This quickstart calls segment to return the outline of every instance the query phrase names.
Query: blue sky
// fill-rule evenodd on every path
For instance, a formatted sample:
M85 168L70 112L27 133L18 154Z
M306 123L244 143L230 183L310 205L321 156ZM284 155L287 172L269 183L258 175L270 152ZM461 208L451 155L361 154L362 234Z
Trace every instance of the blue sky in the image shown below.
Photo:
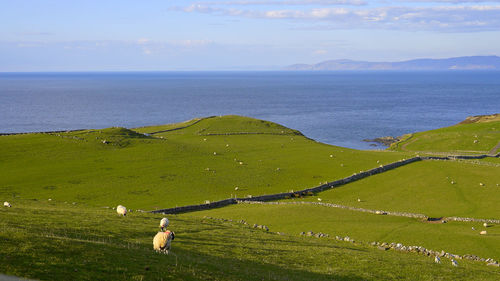
M329 59L346 59L380 61L396 61L417 58L440 58L471 55L500 55L500 1L464 0L404 0L398 1L376 0L274 0L270 1L248 0L181 1L163 0L74 0L46 1L34 0L0 0L0 71L50 71L209 70L272 69L295 63L314 63Z

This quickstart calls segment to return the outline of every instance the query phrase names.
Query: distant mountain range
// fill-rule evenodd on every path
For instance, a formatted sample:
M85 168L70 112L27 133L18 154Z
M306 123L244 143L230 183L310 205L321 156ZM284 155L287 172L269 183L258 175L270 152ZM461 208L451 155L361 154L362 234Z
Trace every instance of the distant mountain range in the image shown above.
M296 64L288 66L284 69L289 70L301 71L310 70L322 71L337 70L500 70L500 57L496 56L469 56L465 57L460 57L441 59L419 59L397 62L379 62L357 61L345 59L337 60L330 60L314 64Z

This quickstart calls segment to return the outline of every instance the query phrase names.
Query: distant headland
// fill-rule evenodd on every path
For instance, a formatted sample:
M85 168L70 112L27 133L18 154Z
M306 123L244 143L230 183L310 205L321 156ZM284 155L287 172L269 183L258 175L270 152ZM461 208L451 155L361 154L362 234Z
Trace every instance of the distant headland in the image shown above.
M378 62L358 61L345 59L324 61L316 64L295 64L285 67L285 70L298 71L324 71L347 70L392 70L397 71L420 70L500 70L500 57L496 56L468 56L464 57L458 57L442 59L418 59L396 62Z

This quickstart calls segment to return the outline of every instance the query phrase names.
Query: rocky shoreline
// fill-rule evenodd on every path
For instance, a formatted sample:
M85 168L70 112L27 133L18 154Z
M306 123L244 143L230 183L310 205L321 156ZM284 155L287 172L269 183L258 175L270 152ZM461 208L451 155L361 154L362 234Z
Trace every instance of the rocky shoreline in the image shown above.
M390 146L393 143L400 141L401 138L399 137L387 136L383 137L380 137L372 139L365 139L362 141L376 143L386 146ZM377 144L373 144L371 145L375 145Z

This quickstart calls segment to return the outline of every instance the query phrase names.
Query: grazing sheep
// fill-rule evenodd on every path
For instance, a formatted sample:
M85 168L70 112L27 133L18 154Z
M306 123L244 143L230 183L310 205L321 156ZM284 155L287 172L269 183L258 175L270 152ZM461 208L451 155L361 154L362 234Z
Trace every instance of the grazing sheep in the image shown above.
M234 190L236 191L240 188L237 187L235 187Z
M321 198L317 198L317 200L321 202L323 200Z
M488 232L484 230L480 232L480 235L486 235L487 233Z
M359 202L361 202L361 199L359 198L356 200Z
M476 230L475 227L470 228L473 230Z
M153 247L155 251L162 253L168 254L171 247L171 241L174 240L175 235L174 232L172 232L168 230L164 231L166 232L158 232L155 236L153 240Z
M451 262L453 266L458 267L458 263L453 259L452 258Z
M9 207L10 209L11 205L9 202L5 201L3 205L5 207Z
M159 228L160 226L161 231L165 231L169 224L169 220L166 218L162 218L160 222Z
M116 210L119 215L126 216L127 212L127 208L121 205L118 205L116 208Z
M488 227L489 226L488 223L484 222L486 223L483 223L484 228L485 227Z
M483 183L479 183L480 186L484 186L484 184Z
M437 256L435 256L434 262L437 263L441 263L441 261L439 257Z

